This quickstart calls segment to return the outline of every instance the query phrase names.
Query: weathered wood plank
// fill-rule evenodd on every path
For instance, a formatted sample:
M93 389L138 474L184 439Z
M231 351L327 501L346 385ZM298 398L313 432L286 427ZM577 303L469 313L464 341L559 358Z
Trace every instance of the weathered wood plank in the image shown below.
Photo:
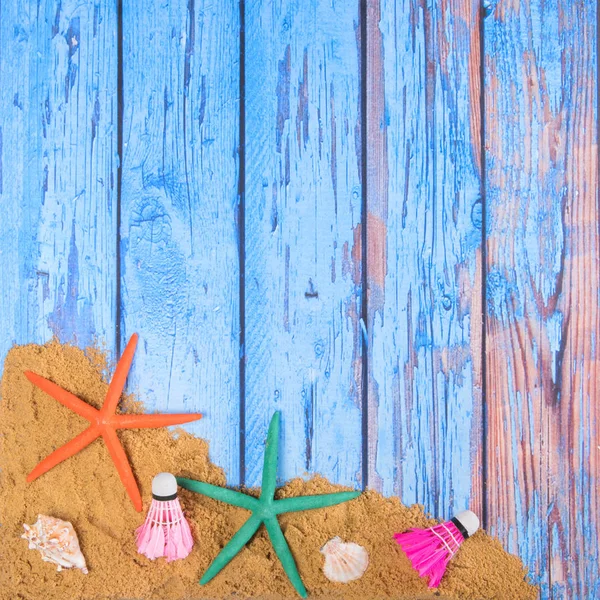
M524 559L542 590L542 598L586 599L600 596L600 581L598 573L599 505L598 419L600 410L597 395L598 367L597 342L600 331L598 300L600 288L598 261L600 255L598 189L597 5L592 0L532 2L500 2L492 7L485 21L485 46L488 304L487 308L488 470L487 508L491 530Z
M405 503L419 502L441 518L468 506L478 511L481 506L481 278L480 71L478 1L456 0L426 3L408 0L369 0L367 16L367 154L368 166L367 245L369 364L369 484L387 494L398 494Z
M0 361L13 343L45 342L55 334L61 341L86 346L97 340L109 350L114 350L116 299L116 205L115 182L117 165L116 128L116 12L114 4L99 1L83 3L70 0L39 3L22 0L0 4L0 191L0 278L3 284L0 299Z
M357 485L361 471L361 248L360 244L361 204L360 159L359 2L333 3L328 0L284 0L273 3L265 1L247 2L245 19L246 41L246 304L246 483L259 485L264 439L273 410L282 410L282 446L286 450L280 462L280 477L287 478L315 471L344 484Z
M121 244L122 345L133 331L140 333L141 341L130 380L150 409L173 411L201 411L206 417L189 429L210 442L210 458L225 469L229 483L239 482L239 290L237 211L239 80L239 11L235 3L174 0L169 3L157 1L123 3L123 77L124 87L122 208Z

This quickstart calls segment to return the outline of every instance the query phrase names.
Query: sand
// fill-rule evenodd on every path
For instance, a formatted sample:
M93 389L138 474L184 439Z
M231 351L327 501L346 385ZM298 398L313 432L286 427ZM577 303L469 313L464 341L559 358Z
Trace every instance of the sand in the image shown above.
M242 552L207 586L197 584L202 573L247 517L247 512L181 489L180 498L197 542L189 558L168 564L162 559L151 561L137 553L133 531L144 521L145 513L136 512L126 494L103 442L99 440L29 485L25 480L27 473L50 452L84 430L87 422L33 386L22 374L28 369L48 378L96 407L101 406L108 386L106 357L96 349L83 350L54 342L42 346L31 345L12 348L6 360L3 377L0 420L0 598L36 600L167 600L211 598L297 598L273 551L264 528L260 530ZM481 531L465 542L451 563L438 591L431 592L415 572L393 538L393 533L433 523L418 505L406 507L396 498L387 498L369 490L355 500L332 508L281 516L280 521L310 597L352 600L392 598L396 599L535 600L538 591L526 582L526 572L519 559L505 552L500 543ZM156 473L166 471L223 486L227 482L223 471L210 462L208 443L183 432L160 429L119 432L142 492L145 511L151 500L151 480ZM56 566L42 561L38 552L28 549L27 542L20 538L23 523L34 523L39 512L73 522L89 569L88 576L76 570L56 571ZM319 549L334 536L363 545L370 554L370 565L362 579L345 585L330 583L321 572L324 558ZM346 490L318 476L308 481L294 479L277 492L282 497ZM128 412L141 412L141 405L132 398L124 398L121 409Z

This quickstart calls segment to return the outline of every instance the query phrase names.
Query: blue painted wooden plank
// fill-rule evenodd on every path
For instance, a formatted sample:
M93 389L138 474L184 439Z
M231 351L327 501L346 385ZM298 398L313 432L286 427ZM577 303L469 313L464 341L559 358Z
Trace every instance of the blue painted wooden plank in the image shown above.
M597 395L598 367L597 342L600 331L598 257L600 253L598 191L598 56L597 5L596 1L532 0L526 3L501 2L490 4L485 22L485 98L487 230L488 467L488 512L491 531L522 556L542 590L542 598L582 600L599 596L600 578L598 569L600 529L598 434L600 410Z
M481 507L481 219L478 2L465 0L424 3L410 0L369 0L367 16L367 147L368 167L367 196L369 380L368 427L369 484L387 494L398 494L406 504L417 502L442 518L470 505L477 512Z
M360 166L359 3L287 0L247 2L245 18L246 44L246 202L245 331L246 373L246 482L251 485L259 484L263 445L272 411L282 410L282 445L285 449L278 474L285 479L316 471L335 481L351 485L359 483L361 471L361 335L359 326L361 299L361 195Z
M210 458L225 469L229 483L239 482L239 290L237 211L239 80L239 12L236 3L174 0L168 3L156 0L147 2L128 2L123 5L124 159L122 184L121 241L122 340L137 330L141 339L130 381L150 409L165 411L200 411L206 418L188 428L210 442Z
M110 351L114 350L116 301L116 171L117 167L116 122L116 8L113 3L66 0L41 3L22 0L0 4L0 221L0 277L3 287L0 297L0 361L13 343L45 342L54 335L61 341L87 346L96 340Z

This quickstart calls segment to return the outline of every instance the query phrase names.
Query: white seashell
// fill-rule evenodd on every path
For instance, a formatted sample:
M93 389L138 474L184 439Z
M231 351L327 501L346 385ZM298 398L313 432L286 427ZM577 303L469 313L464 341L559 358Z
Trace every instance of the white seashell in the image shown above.
M330 581L342 583L346 583L358 579L363 575L367 568L369 563L369 558L366 549L359 545L354 543L344 543L339 537L335 537L324 545L321 549L321 553L325 555L325 561L323 569L324 574Z
M56 518L38 514L38 520L31 526L24 524L25 533L21 537L29 541L29 549L37 549L40 553L43 561L58 564L57 571L61 571L64 568L79 568L84 574L88 573L85 560L81 552L77 536L71 523Z

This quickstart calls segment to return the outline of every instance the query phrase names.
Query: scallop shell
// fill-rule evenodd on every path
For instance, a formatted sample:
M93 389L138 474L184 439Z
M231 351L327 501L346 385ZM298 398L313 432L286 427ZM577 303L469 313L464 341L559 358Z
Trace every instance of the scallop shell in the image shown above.
M24 524L25 533L21 537L29 541L29 549L38 549L44 562L51 562L58 565L57 572L65 568L79 568L84 574L88 573L84 556L81 552L77 536L71 523L56 518L38 514L38 520L31 526Z
M335 537L324 545L321 549L321 553L325 555L325 561L323 569L324 574L330 581L342 583L346 583L358 579L363 575L367 568L369 563L369 558L366 549L355 543L344 543L339 537Z

